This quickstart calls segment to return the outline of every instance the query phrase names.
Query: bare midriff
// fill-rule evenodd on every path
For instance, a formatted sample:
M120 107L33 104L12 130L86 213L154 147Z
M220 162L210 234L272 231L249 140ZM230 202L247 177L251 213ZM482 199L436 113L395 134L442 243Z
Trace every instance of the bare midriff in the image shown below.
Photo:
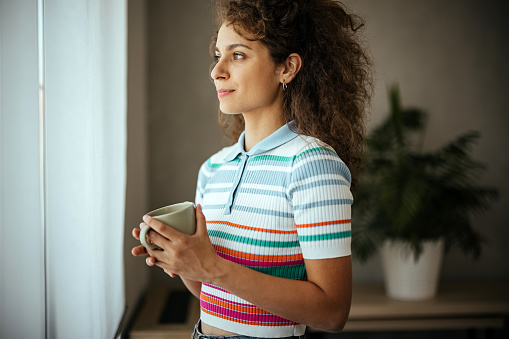
M206 335L225 336L229 336L236 335L236 333L229 332L215 327L207 324L203 322L201 322L201 333L205 334Z

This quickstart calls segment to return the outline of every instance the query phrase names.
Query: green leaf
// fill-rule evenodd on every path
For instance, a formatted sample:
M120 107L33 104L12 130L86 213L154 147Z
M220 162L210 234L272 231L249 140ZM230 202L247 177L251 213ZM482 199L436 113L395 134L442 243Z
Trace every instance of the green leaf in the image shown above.
M487 166L472 158L471 151L472 147L480 138L480 134L474 130L464 133L435 151L423 153L410 141L421 140L425 129L427 115L419 109L402 109L398 87L394 86L389 91L391 112L383 122L371 132L366 140L365 169L354 192L355 202L353 206L352 229L352 247L355 257L362 261L368 260L385 239L404 241L408 243L417 258L422 250L422 241L444 239L447 248L457 246L466 254L476 258L480 255L484 238L472 225L470 219L471 215L485 212L498 197L498 190L493 187L480 185L480 179Z

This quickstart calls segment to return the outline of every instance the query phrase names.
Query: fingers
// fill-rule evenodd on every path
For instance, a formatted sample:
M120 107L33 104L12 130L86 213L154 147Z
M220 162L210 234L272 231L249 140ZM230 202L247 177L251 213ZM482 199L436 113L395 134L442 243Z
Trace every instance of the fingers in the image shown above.
M147 250L144 246L140 245L133 248L132 247L131 254L134 256L139 256L146 255L148 254ZM135 239L139 241L140 237L140 230L142 228L146 225L142 223L140 225L140 229L137 228L134 228L132 231L132 235Z
M166 248L165 244L166 245L169 240L170 239L168 239L156 232L153 232L151 229L147 234L148 242L151 244L153 244L164 250Z
M132 235L135 239L139 241L140 237L140 230L136 228L135 227L132 231Z
M133 237L137 240L139 240L140 233L142 228L146 226L146 224L144 223L140 223L139 228L138 230L138 228L134 228L132 231L132 233Z
M142 245L140 246L134 247L131 252L134 256L137 256L144 255L148 254L147 249L143 246ZM136 228L135 227L132 231L132 235L135 239L139 241L140 239L140 233L142 232L139 230L146 226L146 224L145 223L141 223L139 227L140 227L140 229Z
M133 254L139 255L148 253L150 255L145 259L147 265L160 267L167 274L171 277L175 277L178 273L185 275L187 269L182 267L182 262L191 265L197 260L191 260L199 254L204 254L200 250L203 244L211 246L204 246L213 248L208 238L208 234L206 224L206 219L203 213L201 204L196 207L196 234L193 236L186 235L172 228L160 221L147 215L143 216L143 222L141 226L149 225L153 230L147 233L147 238L154 244L162 248L164 251L156 251L148 250L141 246L133 249ZM135 238L139 239L140 231L136 229L132 231ZM194 247L195 256L189 255L187 250Z
M162 268L164 272L172 278L176 277L177 275L171 272L167 269L166 269L158 264L157 262L156 265Z
M176 277L177 275L171 272L162 261L158 261L154 256L150 256L145 259L147 266L157 266L163 269L165 273L169 275L172 278ZM144 246L140 245L132 248L131 252L133 256L149 255L148 251ZM140 230L147 225L145 223L141 223L139 229L135 227L132 231L132 234L135 239L139 241L140 237ZM149 239L154 243L164 239L161 235L156 232L150 232ZM157 220L152 218L151 217L152 221ZM163 226L167 229L168 227ZM154 227L151 225L152 229Z
M137 246L133 248L132 248L131 252L133 256L139 256L146 255L148 254L147 250L144 246L140 245L141 246Z
M177 231L160 221L147 215L143 215L143 220L146 224L150 225L153 230L169 239L173 237L177 237L178 236L180 232Z
M162 262L157 260L153 257L148 257L146 260L146 264L149 266L157 266L163 269L163 271L167 274L172 278L176 277L177 275L171 272L165 263Z
M149 257L146 258L146 263L148 266L152 266L156 265L157 261L154 257L149 256Z

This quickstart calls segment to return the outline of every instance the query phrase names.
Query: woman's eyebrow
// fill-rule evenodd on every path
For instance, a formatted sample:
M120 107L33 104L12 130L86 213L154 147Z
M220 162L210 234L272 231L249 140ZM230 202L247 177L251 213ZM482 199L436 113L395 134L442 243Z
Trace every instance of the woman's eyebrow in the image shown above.
M252 50L249 46L239 43L235 43L237 44L233 44L226 46L226 50L228 51L232 51L230 50L240 47L246 48L250 50ZM219 50L216 46L214 51L219 52Z

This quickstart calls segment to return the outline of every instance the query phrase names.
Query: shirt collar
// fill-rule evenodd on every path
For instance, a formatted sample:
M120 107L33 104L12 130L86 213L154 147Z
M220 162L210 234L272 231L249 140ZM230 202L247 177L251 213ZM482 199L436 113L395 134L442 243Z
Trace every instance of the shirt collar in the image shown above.
M246 154L249 156L257 155L266 152L282 145L298 136L298 134L293 130L296 130L295 123L292 121L283 126L273 133L258 143L248 152L244 152L245 130L241 134L238 141L232 150L224 159L225 162L234 160L239 154Z

